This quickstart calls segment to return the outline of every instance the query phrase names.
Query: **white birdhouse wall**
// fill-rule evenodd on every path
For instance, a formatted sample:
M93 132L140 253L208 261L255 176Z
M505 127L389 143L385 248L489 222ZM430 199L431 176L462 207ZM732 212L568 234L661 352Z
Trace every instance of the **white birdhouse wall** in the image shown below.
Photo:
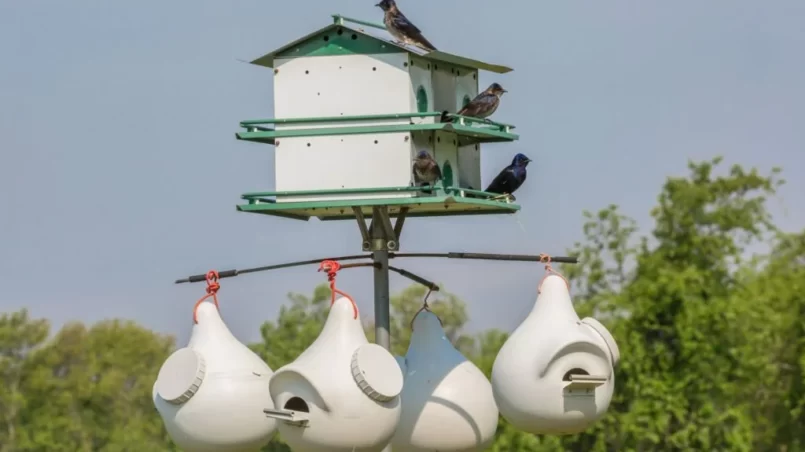
M278 119L375 115L411 112L410 78L408 64L408 53L392 53L390 54L323 56L277 59L274 79L274 116ZM278 125L277 129L370 125L376 122L352 122L348 123L329 123ZM393 121L385 120L378 124L407 123L407 119Z
M433 83L434 95L434 103L435 111L444 111L455 112L457 103L456 98L456 86L455 69L446 64L442 64L435 62L431 64L431 71Z
M434 106L437 111L443 111L456 112L472 99L478 94L478 70L450 65L443 63L433 63L431 71L433 83L434 95Z
M383 115L432 111L456 111L478 92L477 70L422 59L407 53L302 57L277 59L274 80L274 116L280 119ZM480 147L476 145L458 147L459 139L454 133L443 131L418 133L374 133L280 138L275 149L276 191L313 191L408 186L413 182L411 169L412 159L418 150L427 149L438 162L450 185L480 189ZM276 125L277 130L394 125L435 121L439 118L397 118L350 121L323 121ZM281 197L277 202L311 201L379 198L412 197L414 192L395 193L320 195Z
M480 169L481 165L480 148L479 144L465 145L458 148L458 180L459 186L476 190L485 190L481 185L481 178Z
M456 85L455 89L456 93L456 102L455 109L456 111L460 109L477 95L479 91L478 86L478 71L474 69L470 69L456 68Z
M280 139L275 149L276 191L294 191L360 189L409 186L411 182L412 164L412 145L409 132L394 133L364 134L286 138ZM413 196L410 192L397 193L373 193L280 197L277 202L389 198L403 198Z
M446 175L445 164L449 161L452 174L452 186L482 190L480 186L480 145L457 146L458 140L454 133L438 131L429 132L412 132L413 141L412 152L412 159L419 150L428 150L438 163L444 176Z

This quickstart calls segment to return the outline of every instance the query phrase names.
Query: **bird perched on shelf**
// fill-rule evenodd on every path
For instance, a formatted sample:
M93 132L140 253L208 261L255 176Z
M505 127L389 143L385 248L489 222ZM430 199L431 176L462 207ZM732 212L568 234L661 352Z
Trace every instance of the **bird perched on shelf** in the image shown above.
M391 35L404 45L411 44L421 48L430 52L437 50L423 35L421 31L400 11L396 4L395 0L383 0L375 5L381 8L384 12L384 24Z
M429 185L433 187L437 181L441 180L442 174L439 165L426 150L420 150L413 162L412 170L414 177L415 185L420 186ZM430 189L423 192L431 193Z
M490 193L494 193L511 196L512 201L516 199L513 194L525 181L527 176L527 172L526 168L531 159L521 153L517 153L513 159L512 163L501 171L492 181L485 191Z
M503 94L507 92L499 83L492 83L488 88L479 94L456 113L458 115L485 119L492 115L498 108L500 103L500 99ZM442 113L442 122L448 122L452 119L447 111L446 111Z

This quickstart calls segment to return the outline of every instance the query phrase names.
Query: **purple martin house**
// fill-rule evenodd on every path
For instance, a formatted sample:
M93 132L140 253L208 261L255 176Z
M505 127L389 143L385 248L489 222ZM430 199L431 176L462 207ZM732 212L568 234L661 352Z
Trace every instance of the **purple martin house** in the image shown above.
M243 120L236 139L275 146L275 186L273 191L245 194L237 210L306 220L313 216L323 220L356 219L365 227L363 216L376 217L378 209L384 218L513 213L520 209L507 198L482 192L480 156L482 143L515 141L512 125L458 116L442 122L442 111L455 113L479 93L479 70L503 74L513 69L439 51L430 52L397 43L383 26L335 15L332 23L250 62L273 70L274 98L274 119ZM428 151L440 165L443 177L433 192L413 186L412 159L422 149ZM390 251L397 250L397 237L389 230L391 243ZM365 235L364 250L372 250L371 240Z

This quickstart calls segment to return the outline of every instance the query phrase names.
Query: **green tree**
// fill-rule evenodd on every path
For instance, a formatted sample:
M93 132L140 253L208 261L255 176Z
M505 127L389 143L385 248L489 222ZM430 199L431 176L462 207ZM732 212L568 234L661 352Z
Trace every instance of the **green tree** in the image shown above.
M755 384L746 386L741 398L753 401L754 424L756 435L756 449L770 449L774 446L782 450L797 451L805 450L805 379L805 273L805 230L797 234L780 234L771 253L759 260L759 271L747 273L744 285L735 297L747 300L748 306L745 314L749 319L747 333L761 353L754 357Z
M0 427L0 452L10 452L20 440L22 425L21 416L27 408L25 391L23 386L30 354L46 340L49 332L49 325L47 321L40 319L34 320L30 318L27 309L12 313L0 315L0 414L2 414L2 427Z
M174 338L157 334L132 322L113 320L98 323L89 328L79 323L68 324L47 344L30 355L23 387L28 402L22 418L25 427L25 436L19 439L16 451L92 451L115 452L139 450L162 451L177 450L170 442L151 399L153 385L160 367L174 347Z
M751 329L758 329L751 314L755 308L753 301L735 297L742 287L740 280L746 246L768 239L773 227L764 203L780 183L775 171L767 177L734 165L726 175L714 176L721 159L689 164L690 174L687 178L669 178L663 187L652 215L656 225L650 235L635 242L633 222L619 215L615 206L588 217L585 243L570 251L583 257L583 265L566 271L580 292L575 296L581 311L612 314L606 320L624 353L617 375L616 395L609 416L587 432L563 439L564 447L573 450L751 450L756 442L753 426L753 400L739 397L747 387L756 387L755 379L765 367Z

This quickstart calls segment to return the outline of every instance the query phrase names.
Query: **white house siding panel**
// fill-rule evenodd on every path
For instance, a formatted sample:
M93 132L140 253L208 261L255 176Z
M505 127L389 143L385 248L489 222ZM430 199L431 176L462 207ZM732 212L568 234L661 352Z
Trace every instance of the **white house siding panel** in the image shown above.
M375 115L411 112L410 87L411 83L408 68L408 54L404 53L386 54L325 56L277 59L277 71L274 76L274 116L278 119ZM371 122L336 122L309 124L277 125L278 130L322 127L368 125L375 124ZM382 121L377 124L408 123L404 120Z
M443 111L456 112L456 80L454 70L451 66L444 64L433 63L431 67L434 95L434 103L435 111Z
M478 81L477 79L478 71L473 69L456 68L457 75L455 88L456 92L456 102L455 109L458 110L464 106L464 98L466 95L469 99L473 99L478 93Z
M397 133L285 138L275 148L276 170L276 191L295 191L328 190L409 186L411 181L412 149L410 133ZM277 198L277 203L302 201L391 198L404 198L414 195L410 193L380 193L376 194L325 195L281 197Z
M480 144L469 145L458 147L458 156L459 166L458 181L460 187L469 188L477 190L482 190L486 187L481 187L481 169Z

